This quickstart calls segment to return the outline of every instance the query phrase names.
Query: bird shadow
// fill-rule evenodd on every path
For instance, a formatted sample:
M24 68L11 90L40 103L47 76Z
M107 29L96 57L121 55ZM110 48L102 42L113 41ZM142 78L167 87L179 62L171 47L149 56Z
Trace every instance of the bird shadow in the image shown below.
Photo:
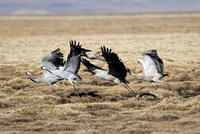
M194 97L200 95L200 93L196 94L197 93L184 94L181 93L180 96L183 98L187 98Z
M75 97L78 98L76 99L81 98L92 97L93 98L100 99L103 97L101 96L95 91L91 91L86 93L82 92L79 92L79 97L76 93L72 92L74 93L64 94L56 95L60 97L59 103L62 104L69 103L73 103L74 102L73 99L72 100L70 99Z
M66 98L77 97L81 97L79 98L84 97L89 97L87 96L98 98L102 98L98 93L97 91L92 91L88 92L84 93L86 92L80 92L77 94L74 92L68 94L64 93L60 94L56 94L57 96Z
M79 96L74 92L69 94L68 98L69 96L69 98L72 97L76 97L74 96L79 97L89 97L87 96L94 97L98 97L98 98L102 96L98 95L96 91L91 91L86 93L82 92L79 92Z
M97 86L115 86L116 84L115 83L107 82L101 82L94 80L89 83L89 84Z

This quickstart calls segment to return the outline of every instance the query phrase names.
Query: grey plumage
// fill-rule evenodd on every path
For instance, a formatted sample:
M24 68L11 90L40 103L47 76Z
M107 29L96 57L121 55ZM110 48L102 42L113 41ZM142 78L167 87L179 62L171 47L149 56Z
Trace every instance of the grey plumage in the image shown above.
M142 53L142 57L139 57L138 60L142 65L143 67L143 72L138 74L135 74L128 69L129 74L130 74L134 77L138 79L139 79L151 82L161 83L165 85L171 90L180 96L181 96L174 88L167 83L163 81L159 80L162 78L166 76L168 76L168 74L164 74L164 65L162 60L158 55L156 50L147 50Z
M162 78L168 75L163 73L164 71L164 65L162 59L157 55L157 51L155 50L147 50L149 51L145 51L142 53L142 57L139 57L138 60L142 65L143 67L143 72L139 74L135 74L129 71L130 74L138 79L141 79L147 81L156 82L160 80Z
M57 49L53 51L49 54L47 56L43 57L42 62L44 67L50 69L50 70L52 69L56 69L61 63L62 65L62 57L63 57L62 53L61 53L59 48L57 48ZM30 72L26 72L26 76L27 74L33 82L34 82L41 83L39 82L47 83L49 86L54 85L57 87L56 82L62 80L63 80L63 78L53 74L50 72L46 70L43 70L43 72L42 76L39 77L35 79L33 78Z
M85 49L81 48L81 47L80 43L76 44L76 41L70 41L70 54L69 52L66 62L65 60L63 67L61 63L59 66L58 64L59 68L48 68L45 66L44 65L43 69L48 71L57 76L61 78L69 81L72 85L73 86L76 93L79 96L77 89L76 90L75 85L78 85L80 87L79 85L74 83L74 79L76 81L80 81L82 80L80 76L77 74L80 67L80 58L83 53L84 50L85 52ZM80 89L83 91L81 88Z
M91 51L83 48L82 49L80 42L76 43L76 41L70 41L70 53L69 53L66 61L63 60L63 55L58 47L57 49L56 49L46 56L44 56L42 60L43 66L40 68L43 69L43 73L42 76L36 79L33 78L31 74L31 73L28 72L25 74L29 75L31 80L35 82L43 82L48 84L57 86L56 83L57 81L64 80L64 79L69 81L73 86L76 93L79 95L77 90L75 87L75 83L73 82L74 80L79 81L81 81L82 80L80 76L77 74L80 67L80 57L81 55L84 56L86 55L86 52ZM78 84L77 85L80 87Z
M157 50L146 50L148 51L144 51L142 54L143 57L148 56L152 59L158 72L159 73L163 73L164 69L163 65L164 66L162 59L157 55Z

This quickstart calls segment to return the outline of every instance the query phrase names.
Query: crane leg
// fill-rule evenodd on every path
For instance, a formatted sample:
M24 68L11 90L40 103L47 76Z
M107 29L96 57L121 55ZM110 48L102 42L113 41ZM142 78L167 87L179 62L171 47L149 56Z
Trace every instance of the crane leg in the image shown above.
M53 85L49 84L49 86L51 86L52 87L52 95L54 95L55 93L54 87L58 87L56 84L53 84ZM54 87L53 86L54 86Z
M80 96L76 87L74 86L76 85L73 85L74 89L75 92L78 97L80 97Z
M55 91L52 87L52 95L56 94L55 93Z
M68 78L68 80L72 85L74 87L74 91L79 98L80 96L76 87L75 86L75 82L74 84L73 79Z
M55 90L52 86L52 95L54 95L55 94ZM58 89L60 87L56 84L51 85L55 87Z
M135 98L136 94L125 82L124 88L125 87L127 89L130 94L134 95Z
M79 84L76 84L84 94L88 95L88 93L84 90L83 90Z
M138 98L138 101L140 97L141 98L143 96L151 96L155 98L157 98L154 94L148 93L145 92L145 93L140 94ZM128 90L132 95L133 93L136 98L136 93L126 84L124 85L127 90Z

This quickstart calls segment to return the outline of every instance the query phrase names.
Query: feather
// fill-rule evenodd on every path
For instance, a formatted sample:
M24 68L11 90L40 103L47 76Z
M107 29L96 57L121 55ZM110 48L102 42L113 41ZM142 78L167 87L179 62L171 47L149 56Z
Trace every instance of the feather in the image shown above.
M125 66L122 61L121 61L116 53L112 52L112 50L107 48L106 49L104 45L102 48L101 46L102 55L105 59L108 64L108 68L109 68L108 74L112 75L117 78L121 81L125 83L127 83L126 79L125 78L127 74L127 70Z

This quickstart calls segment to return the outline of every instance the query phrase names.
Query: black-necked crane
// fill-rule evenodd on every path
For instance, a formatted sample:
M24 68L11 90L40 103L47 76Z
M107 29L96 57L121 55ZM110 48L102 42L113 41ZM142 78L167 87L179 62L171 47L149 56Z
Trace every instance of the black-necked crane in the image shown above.
M171 90L180 96L181 96L174 88L167 83L163 81L161 81L161 77L162 78L169 75L162 72L164 72L164 65L162 59L158 56L157 51L158 50L147 50L142 53L142 57L139 57L138 60L142 65L143 67L143 72L138 74L133 73L130 69L127 69L130 74L137 79L138 79L151 82L160 83L164 84L165 85Z
M86 66L89 71L90 72L96 76L106 80L108 80L112 81L117 84L123 83L125 87L128 91L130 93L135 96L136 95L134 91L128 86L128 81L126 80L127 70L125 66L121 60L116 53L112 52L112 50L104 46L102 47L101 48L101 52L103 57L107 63L108 64L108 68L109 70L107 71L90 63L88 60L84 59L81 60L82 63Z

